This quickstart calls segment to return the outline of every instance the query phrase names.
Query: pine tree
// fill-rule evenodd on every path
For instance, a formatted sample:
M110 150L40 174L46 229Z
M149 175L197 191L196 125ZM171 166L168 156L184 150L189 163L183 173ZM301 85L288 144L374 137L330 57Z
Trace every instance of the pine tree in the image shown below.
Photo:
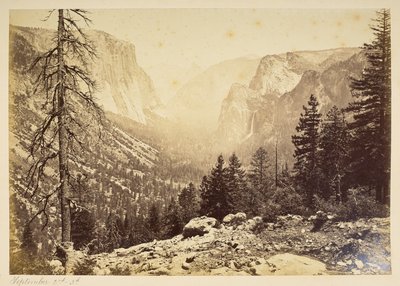
M377 12L376 24L372 28L375 37L371 44L364 44L363 50L368 62L368 67L364 69L361 78L357 79L352 79L351 88L355 101L351 103L348 109L353 116L353 121L350 121L349 126L354 139L351 143L352 149L352 168L355 179L355 184L373 186L376 190L376 201L389 204L390 171L391 109L391 35L390 12L387 8Z
M183 223L186 223L190 221L190 220L198 215L200 208L200 204L199 199L196 188L194 187L193 183L189 183L188 187L183 188L179 194L178 199L180 211L181 219Z
M234 152L229 159L229 164L226 171L227 185L227 194L228 212L231 213L244 212L248 212L249 204L249 194L247 186L246 178L246 174L238 158Z
M37 248L33 239L33 235L32 230L30 226L30 224L26 224L24 228L23 233L22 240L21 249L25 254L32 255L36 254Z
M209 190L210 181L208 176L203 176L202 179L201 183L199 187L200 197L201 198L200 205L200 214L202 215L206 215L208 214L210 210L210 206L211 202L210 203L211 195L211 194Z
M213 217L219 220L222 220L224 216L228 214L229 210L227 198L227 192L226 169L224 166L224 160L222 155L220 155L217 160L215 167L211 171L210 176L204 177L201 186L201 196L202 200L201 207L201 212L206 215Z
M75 249L80 249L92 241L95 237L95 221L94 217L92 213L85 209L80 209L82 210L76 211L71 213L71 219L72 223L71 230L72 240Z
M269 156L265 148L259 147L253 155L250 165L249 174L248 176L251 184L257 191L264 196L266 196L270 186L271 181Z
M153 238L153 233L149 230L147 223L142 214L140 214L134 218L133 221L130 233L129 234L129 243L132 245L136 245L142 243L144 243L150 241L155 238Z
M147 219L147 224L148 230L152 233L153 239L158 237L160 233L161 221L160 217L160 213L159 209L156 204L152 204L149 210L149 211Z
M304 113L300 115L299 123L296 127L297 135L292 135L292 141L295 147L295 151L294 155L295 159L294 169L296 173L295 178L296 182L305 196L306 200L306 205L311 208L315 207L313 203L314 195L318 193L319 179L318 164L317 159L319 128L321 119L321 115L318 110L319 103L314 95L311 95L307 107L303 106Z
M74 203L74 208L70 208L71 214L71 239L74 244L74 249L80 249L86 245L90 242L95 238L95 218L94 213L89 210L89 208L94 200L94 194L89 191L89 186L85 175L78 174L75 186L72 189L71 199L73 199Z
M61 225L61 238L62 244L68 244L71 240L71 217L70 206L72 202L72 196L70 187L73 182L73 177L69 170L69 163L74 157L74 151L81 150L85 147L86 133L87 129L92 126L91 119L95 120L97 125L102 122L103 113L94 100L93 93L95 83L86 70L87 60L95 58L95 50L88 38L78 24L78 19L82 20L87 24L91 23L86 11L79 9L72 9L68 10L58 9L58 29L53 41L53 45L47 52L35 59L30 70L37 75L34 94L40 93L44 99L42 107L44 119L38 127L33 136L29 150L33 162L27 176L27 191L38 206L38 212L32 217L31 221L42 214L45 218L43 228L47 225L49 201L57 195L60 203ZM44 177L44 171L51 161L58 160L58 183L54 189L42 188L40 183Z
M163 220L163 231L162 231L164 239L170 238L179 234L182 232L182 227L183 227L181 219L179 213L178 205L174 199L173 199L168 206L164 215Z
M349 136L344 115L335 105L328 112L322 124L319 142L319 167L321 170L324 182L324 187L321 188L324 192L320 194L326 199L333 195L334 195L337 202L342 202L347 200L347 190L343 185L343 179L347 170Z
M268 194L270 190L272 183L270 171L270 166L269 157L267 152L265 148L259 147L253 155L250 163L250 167L248 173L248 177L250 185L251 185L249 203L250 208L253 215L259 215L262 208L267 200Z
M120 247L122 239L117 223L117 217L115 214L111 213L108 216L106 223L106 228L105 247L107 252L110 252L119 247Z
M132 223L131 216L127 213L125 216L123 226L122 243L122 247L126 248L131 246L133 244L131 244L129 236L131 232L132 228Z

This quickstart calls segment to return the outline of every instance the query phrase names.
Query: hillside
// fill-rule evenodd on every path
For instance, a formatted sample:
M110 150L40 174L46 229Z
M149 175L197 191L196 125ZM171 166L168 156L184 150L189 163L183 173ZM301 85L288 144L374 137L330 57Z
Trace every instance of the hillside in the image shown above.
M145 216L151 206L155 204L163 208L171 197L176 197L180 186L173 181L170 170L165 170L161 175L157 167L171 161L165 156L160 156L160 150L136 136L124 127L124 123L114 123L103 117L103 126L90 121L87 115L87 129L79 133L85 140L85 146L76 146L74 154L70 156L69 173L73 195L72 201L85 201L86 206L93 210L93 216L99 229L103 228L111 212L121 217L128 212L135 216ZM35 75L27 71L30 64L45 46L41 45L52 35L48 30L11 27L10 50L9 97L10 124L9 128L10 186L10 208L12 212L12 245L18 245L22 239L23 227L38 210L42 202L40 197L35 200L26 193L27 176L32 160L29 156L29 147L34 133L45 117L42 106L45 96L40 94L33 94ZM99 50L114 49L119 55L120 49L126 49L126 53L119 56L129 64L122 78L118 75L119 68L114 61L118 61L118 57L108 57L97 65L113 65L104 68L92 66L97 78L102 78L101 82L125 79L134 84L136 76L145 85L152 82L142 77L143 73L130 65L135 59L133 47L101 32L90 32L97 33ZM54 246L55 239L61 234L58 227L60 219L57 198L53 196L49 203L48 212L34 221L33 235L40 246L38 254L47 254ZM56 179L57 161L53 160L44 171L44 179L40 187L50 190L57 186ZM120 84L111 82L113 88L104 90L100 96L114 101ZM134 98L140 94L129 94L129 90L124 90L124 95ZM44 232L38 225L43 225L48 219L48 226ZM147 99L147 104L151 104L152 98L149 94L143 94ZM80 117L85 118L85 111L80 109ZM137 122L138 117L133 116L132 121ZM107 69L109 74L101 73ZM133 104L132 107L144 107Z

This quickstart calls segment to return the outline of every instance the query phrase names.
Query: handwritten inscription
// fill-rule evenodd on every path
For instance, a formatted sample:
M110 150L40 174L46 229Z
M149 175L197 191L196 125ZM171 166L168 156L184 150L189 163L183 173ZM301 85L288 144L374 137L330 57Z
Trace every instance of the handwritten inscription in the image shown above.
M10 283L12 285L23 286L27 285L28 286L71 286L78 285L80 281L80 277L46 277L29 277L19 276L15 276L11 278Z

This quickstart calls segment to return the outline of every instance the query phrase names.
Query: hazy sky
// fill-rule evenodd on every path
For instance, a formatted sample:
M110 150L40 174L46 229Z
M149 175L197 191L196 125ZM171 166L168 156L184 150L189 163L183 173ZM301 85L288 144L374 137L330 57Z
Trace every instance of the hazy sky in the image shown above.
M92 28L105 31L121 39L133 42L136 47L136 53L139 64L145 68L160 65L174 65L185 67L195 64L205 67L224 60L244 56L252 55L259 56L296 50L316 50L347 46L352 47L360 46L371 39L371 32L369 28L370 21L375 15L374 10L341 10L293 9L289 10L253 9L127 9L123 10L91 10ZM40 21L48 14L44 10L12 10L10 14L10 23L16 25L56 28L56 12L48 22Z

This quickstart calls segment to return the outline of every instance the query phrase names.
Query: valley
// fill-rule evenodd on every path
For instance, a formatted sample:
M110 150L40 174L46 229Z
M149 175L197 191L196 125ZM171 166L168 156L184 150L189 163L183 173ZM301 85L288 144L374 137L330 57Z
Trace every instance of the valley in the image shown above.
M235 57L228 58L220 48L208 51L223 55L220 60L201 66L187 59L190 51L182 51L182 62L175 62L165 53L173 43L164 40L177 34L174 30L162 35L166 39L146 44L149 52L137 51L142 47L144 34L136 33L137 42L119 38L108 32L79 26L90 22L86 11L78 9L58 9L58 30L9 24L9 139L10 274L93 275L313 275L391 274L390 223L390 123L391 105L390 42L365 44L363 48L342 44L336 48L294 49L271 54L269 49L259 49L260 54L249 56L248 42L241 41ZM240 35L229 29L224 35L227 50ZM384 22L389 12L382 10L376 16ZM159 53L149 59L149 54L156 46ZM211 47L220 41L214 38L208 42ZM76 22L71 15L82 18L84 22ZM139 54L147 60L145 68Z

